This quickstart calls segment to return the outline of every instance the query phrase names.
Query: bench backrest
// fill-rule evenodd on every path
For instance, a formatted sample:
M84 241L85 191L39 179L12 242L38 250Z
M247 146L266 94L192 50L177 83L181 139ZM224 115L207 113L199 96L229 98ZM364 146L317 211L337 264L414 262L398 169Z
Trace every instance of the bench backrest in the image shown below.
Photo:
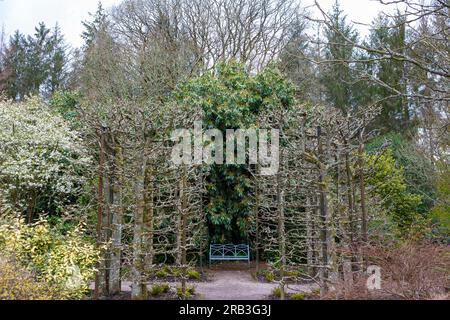
M220 260L224 261L231 260L243 260L248 261L250 258L250 250L249 245L232 245L234 244L222 245L212 244L210 247L210 260Z

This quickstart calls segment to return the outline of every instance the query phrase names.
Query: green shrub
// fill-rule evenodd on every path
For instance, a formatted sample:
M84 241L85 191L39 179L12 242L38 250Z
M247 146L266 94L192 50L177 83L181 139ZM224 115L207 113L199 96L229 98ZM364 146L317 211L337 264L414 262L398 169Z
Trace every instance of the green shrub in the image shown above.
M171 270L171 274L175 277L180 277L182 274L182 270L180 268L176 267L172 267Z
M166 283L165 283L161 285L162 289L162 293L168 293L170 290L170 285Z
M379 136L368 143L366 149L369 154L379 154L384 150L387 143L391 146L389 148L397 168L402 168L402 174L404 177L404 182L407 188L406 191L409 193L422 195L421 200L413 209L423 216L427 216L429 211L435 202L437 195L438 197L435 183L437 178L435 165L418 149L415 141L406 138L398 133L387 133L389 134Z
M312 294L316 296L322 295L321 294L321 289L319 288L312 290Z
M395 232L400 237L405 238L422 233L426 230L427 220L417 211L422 202L422 196L408 192L407 186L403 167L398 167L392 153L392 149L387 149L381 154L374 154L368 155L366 159L367 167L372 169L367 172L368 193L371 199L375 199L372 205L375 207L379 206L379 216L384 211L394 224L395 228Z
M49 102L50 108L55 111L59 114L66 120L72 122L76 122L76 107L80 100L81 94L76 91L58 91L54 93Z
M173 268L172 268L169 266L165 265L161 270L167 274L168 275L173 273Z
M161 270L157 271L155 275L156 275L157 278L162 279L163 279L168 277L168 273L164 270Z
M47 283L37 280L35 276L23 267L14 262L9 259L4 258L0 256L0 300L52 300L59 299L58 291Z
M301 274L305 274L308 272L304 269L306 268L300 268L299 267L298 272L299 277Z
M39 215L44 212L52 216L62 217L67 205L71 204L80 194L80 187L86 184L86 174L92 164L92 160L80 133L72 129L69 123L56 113L41 99L36 96L19 103L11 101L5 102L0 97L0 132L1 192L7 205L18 213L25 214L32 220ZM13 127L15 134L10 134Z
M150 292L152 296L158 296L162 294L168 293L170 289L170 285L166 283L162 284L154 284L151 288Z
M200 278L200 273L198 271L194 270L189 270L187 273L188 278L192 280L199 280Z
M81 299L89 292L89 283L95 275L95 265L99 258L99 253L94 244L86 240L84 236L84 231L81 226L70 231L64 236L51 229L47 221L43 220L31 225L26 224L22 219L13 219L0 225L0 250L6 256L15 258L18 264L34 274L38 282L44 282L57 292L60 299Z
M273 64L257 75L251 74L244 65L236 61L231 62L218 64L213 72L206 73L201 76L179 84L173 95L177 107L184 109L193 105L200 106L204 113L203 122L206 127L211 126L220 130L233 127L248 127L254 125L258 114L267 108L274 110L281 108L288 110L294 110L296 88ZM241 166L216 166L211 172L211 182L207 189L209 204L205 209L209 222L213 224L215 232L211 236L211 241L220 243L224 235L221 231L228 230L226 234L227 242L232 234L228 232L232 230L243 236L250 229L250 222L245 215L235 213L250 212L252 202L250 180L246 169ZM236 217L238 222L231 225ZM225 187L227 192L222 192Z
M275 276L273 272L271 271L266 271L265 273L264 271L264 276L267 281L269 282L273 282L275 278Z
M447 243L450 239L450 202L446 200L450 198L450 170L445 170L445 165L441 164L440 166L444 167L441 171L437 176L436 180L437 192L438 199L435 203L434 207L430 210L430 215L432 219L433 230L433 236L436 240L440 240Z
M295 278L299 276L299 272L297 271L285 271L284 274L285 277L288 277Z
M297 293L290 295L289 299L292 300L304 300L306 296L306 294L304 293L298 292L300 293Z
M196 287L194 286L187 286L186 289L186 294L184 298L187 299L188 299L195 295L196 291ZM180 285L176 287L178 288L176 289L178 298L183 298L183 293L182 286Z
M278 285L277 287L273 288L272 293L273 296L279 298L281 298L281 289Z

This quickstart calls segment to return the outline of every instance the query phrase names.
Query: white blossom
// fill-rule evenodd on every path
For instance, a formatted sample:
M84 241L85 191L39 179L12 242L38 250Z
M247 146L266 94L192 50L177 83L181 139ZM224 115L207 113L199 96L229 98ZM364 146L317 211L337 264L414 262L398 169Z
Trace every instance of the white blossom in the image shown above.
M55 198L63 199L69 195L77 193L79 187L83 185L85 179L80 173L87 167L91 160L88 156L79 133L71 129L62 117L53 113L43 101L37 98L32 98L22 103L0 102L0 185L3 197L11 201L16 197L16 205L22 206L27 202L22 200L27 197L30 193L39 194L50 191ZM16 209L25 210L21 207Z

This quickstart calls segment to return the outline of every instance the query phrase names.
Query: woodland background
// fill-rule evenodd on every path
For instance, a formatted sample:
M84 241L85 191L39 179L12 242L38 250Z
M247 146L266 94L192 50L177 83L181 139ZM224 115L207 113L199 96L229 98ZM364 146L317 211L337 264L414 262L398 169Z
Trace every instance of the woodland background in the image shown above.
M63 30L40 23L32 36L17 31L8 37L3 32L0 38L0 297L6 299L80 299L88 296L90 281L95 281L94 298L119 294L122 280L132 281L132 299L146 299L151 279L171 276L181 283L177 295L183 299L193 295L187 281L202 276L210 243L249 243L257 274L279 285L278 297L286 299L285 288L297 280L318 283L321 298L344 299L389 297L409 299L434 299L448 295L449 188L449 3L445 0L404 0L402 9L391 15L381 13L374 20L367 37L360 36L337 2L331 12L324 12L316 2L321 18L311 17L297 0L124 0L120 5L106 10L101 5L84 24L82 48L71 48L64 39ZM190 128L200 119L205 129L281 128L280 172L274 177L262 177L258 165L221 166L211 165L170 167L171 133L175 128ZM365 269L370 263L381 266L386 287L376 294L366 292ZM398 1L382 1L388 8Z

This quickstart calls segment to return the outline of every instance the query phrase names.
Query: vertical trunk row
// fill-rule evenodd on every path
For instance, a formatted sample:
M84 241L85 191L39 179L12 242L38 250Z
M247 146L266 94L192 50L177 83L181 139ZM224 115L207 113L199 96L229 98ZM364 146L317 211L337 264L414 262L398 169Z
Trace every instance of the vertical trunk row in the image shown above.
M281 300L285 300L285 284L284 279L286 268L286 239L285 224L284 201L284 190L278 190L278 195L279 215L278 220L279 226L279 240L280 262L280 274L281 280L280 284L281 294Z
M261 247L260 240L260 218L259 214L260 206L260 192L259 183L258 179L256 179L255 184L255 202L254 211L255 225L256 223L255 229L256 227L255 234L255 258L256 270L256 274L258 274L260 270L260 245ZM259 165L256 171L256 174L259 174Z
M313 220L315 216L314 212L315 208L315 200L313 203L311 200L311 196L308 195L306 199L306 248L307 262L308 270L307 271L310 276L313 277L315 276L315 270L314 266L316 265L315 260L315 255L314 226L314 222Z
M346 144L345 156L346 176L346 186L348 206L348 236L351 244L353 244L354 240L354 215L353 211L354 209L353 194L352 189L353 191L353 184L352 173L350 165L350 158L348 149L349 147L347 142Z
M328 203L327 182L325 181L326 175L326 166L324 156L323 144L322 139L322 128L319 126L317 129L318 149L319 161L319 179L318 183L319 187L319 196L320 224L321 232L320 230L321 253L321 270L320 274L321 282L321 293L323 294L327 293L328 289L328 263L329 265L328 256L328 242L329 238L328 231Z
M106 145L106 151L105 153L107 161L105 166L103 182L104 182L104 204L102 223L102 235L104 243L109 243L111 239L111 212L114 201L112 187L114 183L112 177L114 170L113 165L111 165L110 153L108 149L108 142ZM111 249L104 253L104 259L103 261L104 265L102 269L103 285L104 295L109 297L110 293L110 273L111 253Z
M121 293L121 270L122 248L122 239L123 217L124 212L123 207L123 190L124 180L123 165L124 167L122 146L116 145L114 153L114 166L112 202L111 209L112 218L111 219L111 236L112 244L110 262L109 286L110 294L115 295Z
M145 269L147 273L151 273L153 270L154 246L154 217L155 213L154 196L155 192L154 185L154 178L155 174L153 165L149 165L146 171L145 182L145 215L144 219L145 229L145 240L146 248L145 265Z
M180 180L179 189L179 212L178 239L177 243L179 247L177 251L178 253L179 265L182 271L182 297L184 300L187 296L186 292L187 290L186 278L187 268L187 251L186 253L187 245L187 212L188 208L187 193L187 170L185 166L183 166L182 171L182 175Z
M97 206L97 221L96 232L97 240L97 247L100 248L103 240L102 233L103 218L104 200L103 191L104 193L104 186L105 156L105 140L104 133L102 130L100 133L100 147L99 154L98 177ZM103 263L101 259L97 264L96 269L98 270L96 274L95 281L94 299L99 299L104 292L103 288L104 284L102 277L102 271L104 269Z
M364 133L363 130L360 130L359 143L359 165L360 173L359 171L360 185L361 210L362 216L362 237L363 243L367 243L368 239L367 220L366 193L365 189L364 166L365 168L364 149L364 142L363 137Z
M136 205L134 212L134 225L133 248L132 279L132 300L145 300L147 297L147 291L146 282L144 277L145 273L145 248L144 244L145 228L145 218L144 220L145 212L145 199L144 195L146 166L145 159L142 158L138 164L138 169L136 173L135 189Z
M345 284L349 287L353 286L352 260L350 252L351 252L351 243L353 238L351 229L352 221L353 200L351 190L351 185L352 181L349 161L348 144L349 143L345 142L344 147L344 166L345 178L342 184L343 189L342 196L347 198L347 210L343 210L341 214L341 220L343 221L342 228L342 244L344 251L341 257L341 260L343 272L343 277Z
M283 176L285 168L284 169L283 149L280 149L280 155L279 159L280 165L279 171L276 178L277 190L276 189L277 195L278 219L279 245L280 261L280 271L281 283L280 281L281 300L285 300L285 283L284 279L285 275L287 258L286 260L286 241L285 218L285 194Z
M124 182L123 169L123 153L122 148L118 145L113 146L115 143L107 133L103 130L100 134L100 144L98 174L99 180L98 184L97 205L97 243L98 247L110 242L111 246L103 255L97 267L98 271L96 275L95 284L95 298L118 294L121 290L121 267L122 245L123 211L123 186Z

